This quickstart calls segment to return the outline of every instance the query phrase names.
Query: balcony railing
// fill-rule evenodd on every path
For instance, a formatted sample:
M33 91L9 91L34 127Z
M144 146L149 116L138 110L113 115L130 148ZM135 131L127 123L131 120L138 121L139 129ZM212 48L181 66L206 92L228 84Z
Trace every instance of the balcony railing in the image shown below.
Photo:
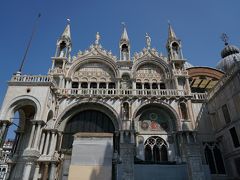
M60 69L56 68L58 69L50 69L49 72L51 74L64 74L65 73L64 69Z
M161 96L166 97L181 96L185 96L186 94L183 90L165 89L160 90L156 90L144 89L145 90L139 89L96 89L77 89L71 88L73 89L59 89L59 93L62 95L69 96L86 96L91 95L110 96Z
M51 76L41 75L32 75L34 76L30 75L15 75L11 78L10 82L19 82L28 83L26 84L31 83L51 83L55 84L55 82Z
M191 93L193 101L194 100L205 100L207 97L207 93Z
M187 76L188 75L188 71L186 70L173 70L173 74L179 76Z

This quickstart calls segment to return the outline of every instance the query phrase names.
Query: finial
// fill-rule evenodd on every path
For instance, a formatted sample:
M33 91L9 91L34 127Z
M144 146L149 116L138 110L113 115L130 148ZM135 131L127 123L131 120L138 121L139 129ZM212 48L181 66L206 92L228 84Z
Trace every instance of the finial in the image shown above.
M148 49L150 49L151 43L151 39L149 35L148 34L147 32L145 38L146 36L146 44Z
M96 37L95 44L98 45L99 44L100 36L99 32L96 33Z
M229 38L226 33L222 33L222 34L221 38L225 45L228 45L228 42Z
M168 25L172 25L171 24L170 20L166 21L168 22Z
M70 20L71 19L67 18L67 24L70 24Z
M125 22L121 22L121 23L123 26L123 28L126 28L126 23Z

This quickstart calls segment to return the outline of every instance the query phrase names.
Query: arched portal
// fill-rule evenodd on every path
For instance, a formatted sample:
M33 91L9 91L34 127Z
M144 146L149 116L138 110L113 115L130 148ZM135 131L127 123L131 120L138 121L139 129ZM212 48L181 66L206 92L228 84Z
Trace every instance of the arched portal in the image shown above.
M10 166L9 165L11 174L10 173L9 179L20 179L22 178L22 174L18 172L23 172L24 168L24 162L22 161L22 157L24 153L24 151L28 148L33 148L36 136L33 136L31 132L33 128L33 121L36 120L36 115L38 110L35 103L32 101L27 99L23 99L18 101L17 101L10 106L9 111L11 123L11 124L6 135L6 138L5 143L10 143L10 145L12 141L12 147L11 151L12 157L9 158L14 161L13 162Z
M74 139L73 135L79 132L87 132L92 133L90 132L107 133L114 133L115 129L111 119L104 113L100 111L96 110L85 110L76 114L69 120L68 121L65 127L63 134L62 149L68 149L72 148L73 139Z
M60 147L61 151L64 155L62 160L63 162L61 169L60 179L66 178L71 179L74 177L80 177L84 174L89 177L95 176L102 177L102 179L110 180L115 166L114 165L112 169L112 161L114 152L119 152L119 142L117 133L119 125L118 124L118 119L114 111L105 104L85 102L74 106L68 109L62 116L59 120L58 129L62 129L63 133L62 142ZM96 173L96 168L98 170Z

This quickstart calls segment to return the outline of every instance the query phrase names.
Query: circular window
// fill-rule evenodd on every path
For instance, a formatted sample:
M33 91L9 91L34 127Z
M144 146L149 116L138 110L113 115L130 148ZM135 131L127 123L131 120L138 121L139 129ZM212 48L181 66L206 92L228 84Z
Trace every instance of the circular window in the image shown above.
M29 88L27 88L26 92L29 93L30 93L31 89Z

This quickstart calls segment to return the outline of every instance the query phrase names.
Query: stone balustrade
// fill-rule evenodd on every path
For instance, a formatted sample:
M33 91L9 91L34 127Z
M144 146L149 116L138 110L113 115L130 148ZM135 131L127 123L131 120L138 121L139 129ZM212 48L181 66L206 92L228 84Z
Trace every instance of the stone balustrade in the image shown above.
M51 83L56 84L52 77L51 76L43 75L14 75L14 77L13 75L11 79L10 82L11 83L15 82L28 83L26 84L31 83Z
M191 93L193 101L194 100L206 100L207 96L207 93Z
M29 75L14 75L11 80L13 82L51 82L51 78L50 76L36 75L33 76Z
M173 70L173 74L179 76L187 76L188 75L188 71L186 70Z
M64 74L65 73L64 69L54 68L56 69L51 69L49 70L49 74L56 74L54 75L59 74Z
M149 96L149 97L153 96L168 97L181 96L185 96L186 94L183 90L167 89L82 89L84 88L80 89L70 88L72 89L59 89L59 91L58 91L61 95L68 96L86 96L90 95L111 96Z

